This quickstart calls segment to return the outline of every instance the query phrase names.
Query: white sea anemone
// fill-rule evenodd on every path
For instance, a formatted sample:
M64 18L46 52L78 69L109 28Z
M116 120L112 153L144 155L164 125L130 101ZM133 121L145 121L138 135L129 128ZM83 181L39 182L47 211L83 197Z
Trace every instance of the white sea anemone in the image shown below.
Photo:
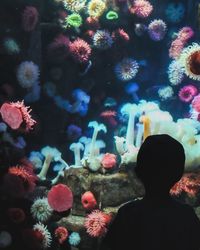
M42 243L43 248L47 248L50 247L52 240L51 234L50 233L45 225L39 222L40 223L38 223L33 226L33 230L36 231L37 231L42 234L43 238Z
M164 87L163 87L158 90L158 94L161 99L164 100L170 99L173 95L174 93L173 88L170 86L166 86Z
M47 198L37 198L34 202L32 206L31 207L31 211L33 218L37 220L37 221L46 222L51 216L53 211L48 202Z
M39 74L40 74L38 65L35 64L31 61L24 61L18 66L17 73L17 77L18 81L21 86L21 87L25 88L29 88L33 87L33 85L37 82L39 78Z
M180 63L178 61L174 60L170 63L170 64L168 68L168 78L172 86L173 84L174 86L179 84L183 81L184 75L184 69Z

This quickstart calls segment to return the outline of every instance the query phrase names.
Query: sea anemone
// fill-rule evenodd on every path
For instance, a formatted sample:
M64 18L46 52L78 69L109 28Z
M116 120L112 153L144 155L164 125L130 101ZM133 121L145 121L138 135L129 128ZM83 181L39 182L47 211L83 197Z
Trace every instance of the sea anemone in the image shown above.
M138 62L131 58L125 58L115 66L115 73L117 78L121 81L127 81L131 80L135 77L138 72L139 67Z
M69 54L70 50L70 41L68 37L62 34L59 34L54 40L48 47L48 48L47 54L49 59L55 61L55 60L59 62L64 60Z
M194 80L200 81L200 45L196 43L193 43L193 44L183 49L180 56L179 61L184 68L184 73L190 78Z
M174 92L172 87L170 86L166 86L159 88L158 93L158 94L162 101L163 100L167 100L171 98L173 96Z
M82 18L80 14L76 13L71 13L73 14L68 15L65 20L66 25L70 27L77 28L81 26L82 24Z
M113 43L113 40L109 32L105 30L97 30L93 37L93 43L94 47L101 50L105 50L111 48Z
M130 39L129 35L125 30L118 28L120 29L118 29L112 33L112 36L114 40L122 42L128 42Z
M183 19L185 12L185 8L183 3L169 3L167 6L167 7L165 11L166 16L168 21L172 23L178 23Z
M24 222L24 221L26 217L25 212L20 208L15 208L13 207L8 209L8 213L9 219L13 222L17 224L19 224L23 222Z
M44 249L50 247L52 240L51 234L50 233L45 225L39 222L40 223L35 224L33 227L33 229L34 231L39 233L40 235L41 233L42 239L42 246Z
M179 98L180 100L187 103L190 102L191 102L195 95L197 95L198 90L197 89L194 85L187 85L185 86L179 90L179 94L178 92Z
M75 246L79 245L79 244L81 240L80 236L78 232L72 232L69 237L69 243L70 245Z
M48 202L52 209L58 212L62 212L71 209L73 202L73 195L71 191L66 185L62 184L58 184L58 185L53 186L48 193Z
M196 112L200 113L200 94L197 94L199 95L195 96L192 102L192 107Z
M24 30L24 31L29 32L34 30L36 25L37 25L39 16L38 11L34 6L27 6L24 10L22 14L22 26Z
M194 32L192 28L187 26L184 27L178 32L177 37L179 39L185 43L191 38L194 36Z
M4 48L9 55L15 55L20 53L20 48L17 42L12 38L5 38L3 42L3 44Z
M184 70L180 63L178 61L174 60L170 63L170 64L168 68L168 78L171 84L172 85L174 86L179 84L183 81L184 75Z
M130 12L136 15L141 18L146 18L152 13L153 9L153 7L149 1L143 0L136 0L132 3L134 4L129 8Z
M86 63L88 61L91 54L91 48L89 44L85 41L79 38L78 37L75 41L70 44L70 52L73 58L76 62L82 63Z
M63 244L63 242L67 239L69 234L67 229L65 227L61 226L60 226L56 228L54 232L55 237L56 237L59 243L59 244Z
M106 214L99 210L95 210L88 215L87 216L85 220L84 227L85 227L88 234L92 237L99 237L103 236L106 232L107 230L106 225L107 227L107 221Z
M90 191L88 191L84 193L81 198L81 202L84 208L88 210L92 210L93 209L97 206L97 202L92 192Z
M160 19L156 19L152 21L151 22L148 27L148 32L151 39L155 41L159 41L163 39L166 33L167 28L166 23L162 20Z
M25 124L25 130L27 131L31 130L36 122L36 121L31 118L30 113L32 110L25 106L23 100L22 102L18 101L18 102L5 103L1 106L0 111L3 121L8 124L11 128L17 130L21 125L23 121Z
M115 127L117 126L117 122L115 118L116 116L116 111L108 110L101 112L100 117L101 117L108 123L112 126Z
M82 133L82 129L76 125L72 124L68 126L67 131L67 135L68 139L72 140L73 141L77 140L81 135Z
M9 247L12 243L12 237L10 233L6 231L0 231L0 248L5 248Z
M24 61L18 66L17 71L17 78L19 83L21 87L26 88L30 88L38 81L40 73L38 65L35 64L31 61Z
M103 157L101 161L101 163L104 169L111 169L115 167L117 163L117 159L115 158L117 158L115 154L107 153L103 156Z
M118 18L119 17L117 12L113 11L109 11L106 15L106 19L107 19L111 21L113 20L117 20Z
M96 18L100 17L102 15L106 8L106 3L104 1L100 0L91 0L88 4L87 9L89 16Z
M71 12L80 12L84 7L85 9L86 0L62 0L64 4L65 9Z
M51 216L53 211L49 205L48 202L47 198L37 198L34 202L32 206L31 207L31 211L33 218L37 220L38 221L42 222L46 222Z

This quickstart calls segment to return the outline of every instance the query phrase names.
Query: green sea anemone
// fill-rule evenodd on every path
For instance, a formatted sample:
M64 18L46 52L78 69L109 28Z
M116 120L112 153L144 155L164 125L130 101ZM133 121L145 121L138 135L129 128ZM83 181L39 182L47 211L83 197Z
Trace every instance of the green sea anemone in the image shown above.
M73 27L76 28L80 27L82 24L82 17L77 13L72 13L74 14L69 14L71 15L67 16L66 20L67 26Z
M106 15L106 19L111 20L115 20L119 18L117 17L119 17L117 12L113 11L109 11Z

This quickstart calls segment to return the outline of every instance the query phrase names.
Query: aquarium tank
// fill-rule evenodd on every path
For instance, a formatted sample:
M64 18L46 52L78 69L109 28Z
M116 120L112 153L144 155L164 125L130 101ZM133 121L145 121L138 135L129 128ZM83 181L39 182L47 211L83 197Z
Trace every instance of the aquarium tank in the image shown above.
M200 44L200 0L16 0L0 0L0 205L0 248L15 250L20 249L35 250L39 249L60 250L65 249L88 250L97 250L101 241L120 206L130 200L144 196L144 189L134 172L138 150L147 136L157 134L168 134L180 142L184 147L186 156L185 171L182 179L169 191L174 198L190 204L200 218Z

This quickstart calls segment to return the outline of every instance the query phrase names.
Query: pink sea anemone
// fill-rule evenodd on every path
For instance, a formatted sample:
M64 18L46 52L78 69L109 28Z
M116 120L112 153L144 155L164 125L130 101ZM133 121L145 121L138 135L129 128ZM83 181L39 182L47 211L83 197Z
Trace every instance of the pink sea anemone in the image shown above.
M131 13L135 14L139 17L143 18L147 18L152 12L153 11L153 7L149 1L143 0L135 0L129 10L130 10Z
M86 63L88 61L91 54L91 48L89 44L85 41L79 38L78 37L75 41L70 44L70 52L73 58L76 62L82 63Z
M34 30L37 23L38 23L39 13L38 15L38 10L33 6L27 6L24 10L22 14L22 26L24 30L25 31L29 32Z
M197 89L194 85L187 85L180 89L179 93L179 97L181 101L186 102L186 103L191 102L195 95L197 95L198 90Z
M107 226L109 222L108 215L99 210L95 210L92 212L86 217L84 225L88 234L92 237L99 237L103 236L106 232L107 230Z
M95 208L97 204L97 202L92 192L90 191L88 191L84 193L81 198L81 202L84 208L88 210L91 210Z
M118 28L120 29L118 29L112 33L112 36L114 40L122 42L127 42L125 43L129 42L130 38L127 32L122 29Z
M5 103L1 106L0 111L3 121L8 124L11 128L15 130L18 129L21 125L23 122L25 125L25 129L27 132L32 129L36 121L31 118L30 113L32 110L25 106L23 101L19 101L17 102Z
M54 186L53 186L48 193L48 202L52 209L58 212L62 212L71 209L71 208L73 204L73 195L69 187L63 184L59 184Z
M68 231L65 227L61 226L60 226L56 228L54 233L56 238L57 238L57 239L59 243L59 244L63 244L66 239L67 239L69 235Z
M200 94L197 94L199 95L195 96L192 102L192 107L196 112L200 113Z
M48 58L49 59L55 61L55 60L61 62L59 61L63 61L69 55L70 47L70 41L68 37L62 34L59 34L54 40L48 47L48 52L47 50Z
M115 167L117 162L116 157L116 155L110 153L106 153L103 157L101 161L101 163L103 167L103 168L107 169L111 169Z
M184 47L184 43L183 41L179 39L175 39L171 44L169 51L169 57L173 59L175 59L179 58L180 55Z
M184 27L178 32L178 37L177 35L178 39L179 39L184 42L186 43L188 40L194 36L194 32L192 28L190 27L186 27L188 26Z
M112 127L116 127L117 126L117 122L115 118L116 116L116 111L108 110L104 111L100 114L100 118L101 116L105 121L105 122L109 123Z

